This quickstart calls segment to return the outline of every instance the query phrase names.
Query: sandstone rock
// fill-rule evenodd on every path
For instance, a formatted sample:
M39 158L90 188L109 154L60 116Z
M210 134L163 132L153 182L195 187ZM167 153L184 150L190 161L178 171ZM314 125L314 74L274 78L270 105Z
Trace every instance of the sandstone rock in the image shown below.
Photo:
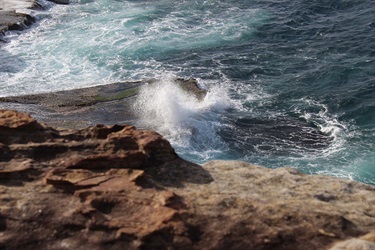
M364 234L375 228L375 187L350 181L324 176L305 175L292 168L281 168L273 170L241 162L213 161L203 164L203 168L211 174L214 181L207 184L198 184L189 183L182 189L174 189L175 193L186 198L187 203L194 204L187 210L192 215L190 223L195 225L200 224L200 240L196 245L198 249L326 249L330 243Z
M355 239L351 239L337 243L332 247L328 250L375 250L375 231L373 231L361 237Z
M375 186L324 176L305 175L292 168L269 169L242 162L228 161L213 161L199 166L178 158L170 144L155 132L139 130L131 126L119 125L107 126L99 125L77 130L54 129L36 121L29 116L15 111L0 110L0 249L281 249L373 249L375 238Z
M131 126L119 125L109 126L99 125L79 130L56 130L37 122L28 115L14 111L4 110L0 110L0 148L2 149L0 153L0 175L10 175L14 172L24 171L32 169L40 171L41 168L52 166L59 166L71 169L92 169L97 170L115 168L144 168L157 165L178 158L168 141L164 140L157 132L137 130Z
M373 231L361 237L360 238L360 239L368 241L375 243L375 231Z
M332 250L375 250L375 243L363 240L357 239L352 239L348 240L338 243L331 248L329 249Z
M0 110L0 198L1 202L0 225L0 249L85 249L89 248L100 249L131 249L151 246L159 248L170 244L172 238L179 245L190 244L188 226L182 219L185 206L181 197L159 186L154 190L155 185L147 174L147 169L156 167L168 161L177 163L180 161L169 143L155 132L138 130L134 127L121 125L107 126L100 125L80 130L55 130L34 120L30 116L14 111Z
M8 144L17 143L42 142L52 138L58 133L52 128L48 128L42 124L39 123L28 115L14 111L6 110L0 110L0 143Z

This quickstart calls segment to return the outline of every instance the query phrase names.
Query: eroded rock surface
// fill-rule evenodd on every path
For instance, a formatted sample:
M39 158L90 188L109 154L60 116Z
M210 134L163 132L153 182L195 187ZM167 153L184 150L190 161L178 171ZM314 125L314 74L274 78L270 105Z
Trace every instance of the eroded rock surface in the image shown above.
M151 188L156 186L145 177L146 168L154 168L163 163L179 160L170 144L155 132L138 130L133 127L116 125L110 127L99 125L85 129L74 131L67 130L59 131L39 123L26 114L7 110L0 110L0 199L1 203L0 224L0 247L8 249L33 249L37 247L41 249L86 249L90 247L98 250L108 246L112 249L142 247L152 243L153 238L170 232L172 239L174 234L184 242L184 236L177 236L177 231L187 232L186 225L178 220L184 206L180 198L171 191ZM156 242L161 246L165 243L161 239Z
M374 231L358 238L355 238L336 243L329 250L375 250L375 231Z
M214 181L208 184L199 185L193 184L186 185L184 189L174 191L182 197L191 197L194 206L190 213L197 215L196 219L202 222L191 222L192 224L200 223L202 232L200 244L201 248L209 245L211 249L326 249L333 242L363 235L375 229L375 187L360 183L317 175L306 175L293 168L280 168L274 170L242 162L230 161L213 161L203 164L203 168L209 172Z
M199 166L180 159L168 142L155 132L139 130L131 126L119 125L108 126L100 125L78 130L54 129L33 119L28 115L14 111L0 110L0 249L304 249L372 249L374 240L375 218L375 186L323 176L304 175L292 168L269 169L241 162L229 161L213 161Z

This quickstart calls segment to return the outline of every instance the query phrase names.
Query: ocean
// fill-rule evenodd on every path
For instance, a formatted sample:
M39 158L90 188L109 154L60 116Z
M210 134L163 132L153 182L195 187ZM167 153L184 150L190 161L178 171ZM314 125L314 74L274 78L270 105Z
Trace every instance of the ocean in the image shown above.
M305 173L329 175L375 185L375 6L371 0L210 0L204 1L138 0L72 0L70 5L54 5L48 2L40 2L49 9L44 11L28 10L39 20L32 28L22 32L11 32L7 34L8 43L0 47L0 97L79 88L121 81L159 78L158 84L144 85L132 108L139 118L132 125L157 131L169 140L182 158L198 163L214 159L240 160L272 168L287 166L296 168ZM204 100L198 100L182 91L172 82L176 77L197 79L200 86L208 91Z

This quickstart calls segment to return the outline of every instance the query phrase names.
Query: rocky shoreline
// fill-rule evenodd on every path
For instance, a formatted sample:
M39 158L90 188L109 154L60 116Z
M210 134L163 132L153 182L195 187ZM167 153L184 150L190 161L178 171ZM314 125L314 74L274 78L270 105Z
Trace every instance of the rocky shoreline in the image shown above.
M120 82L80 89L30 95L7 97L0 97L0 109L12 109L31 114L39 120L53 126L68 128L82 128L100 123L108 125L116 123L127 123L132 124L137 117L131 107L140 88L142 85L157 83L158 79L151 79L142 81L128 82ZM200 88L195 79L180 79L176 78L175 82L183 90L188 92L193 95L198 99L202 99L205 95L206 91Z
M8 31L21 31L26 29L30 27L37 20L31 15L26 13L22 10L28 9L30 10L35 9L39 10L44 8L35 0L2 0L0 3L0 47L1 43L7 42L7 40L3 38ZM57 4L69 4L69 0L49 0Z
M18 30L22 30L26 28L35 22L35 18L29 15L21 13L17 13L16 11L4 11L0 10L0 42L5 42L5 41L2 37L5 33L7 31Z
M186 161L178 157L169 143L156 132L141 130L125 125L98 125L76 130L52 128L35 120L26 114L15 111L0 110L0 248L7 249L218 249L375 249L375 186L325 176L305 175L292 168L269 169L242 162L228 161L211 161L200 166Z
M134 82L123 82L83 89L43 94L0 98L0 249L220 249L304 249L375 249L375 186L325 176L305 175L292 168L270 169L242 162L232 161L213 161L198 165L181 159L168 142L156 132L137 129L124 123L136 118L129 108L142 84L152 84L155 80ZM0 6L0 34L13 30L22 30L36 21L30 15L18 13L16 5ZM195 80L175 79L181 87L201 99L206 93L199 89ZM20 1L27 8L39 7L34 1Z
M6 42L4 36L7 31L20 31L26 29L36 21L34 17L28 14L22 12L21 10L26 9L37 9L41 8L37 1L31 0L32 1L24 0L19 0L13 1L5 0L0 2L0 42Z

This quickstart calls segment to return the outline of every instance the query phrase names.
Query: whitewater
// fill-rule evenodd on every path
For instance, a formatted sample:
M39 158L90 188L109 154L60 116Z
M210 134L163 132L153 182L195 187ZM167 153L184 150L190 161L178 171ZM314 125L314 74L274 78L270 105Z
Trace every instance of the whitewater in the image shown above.
M273 168L288 166L294 167L305 173L330 175L375 184L375 8L370 0L348 1L343 0L225 1L214 0L198 1L136 1L72 0L70 5L64 6L41 1L47 11L25 10L39 21L27 31L7 33L5 38L8 42L0 47L0 97L74 89L123 81L158 79L157 83L143 86L131 109L139 116L134 125L158 131L170 141L180 156L197 164L214 159L230 159L241 160ZM203 101L179 89L173 82L176 77L197 79L200 86L208 91Z

